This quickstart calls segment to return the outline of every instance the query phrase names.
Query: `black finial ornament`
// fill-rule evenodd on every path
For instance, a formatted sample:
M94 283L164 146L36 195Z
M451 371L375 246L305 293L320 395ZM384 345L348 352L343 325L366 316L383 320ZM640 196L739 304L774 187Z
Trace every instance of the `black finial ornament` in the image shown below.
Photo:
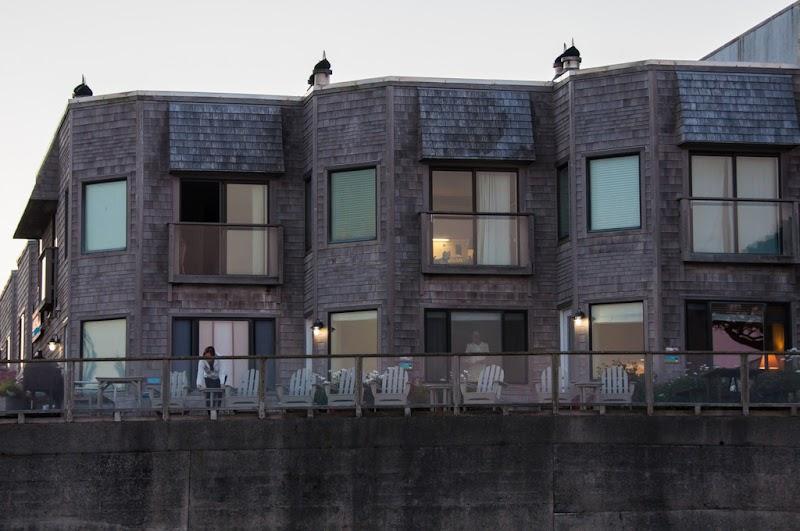
M318 74L324 74L328 76L332 75L331 65L329 61L327 60L325 51L323 50L322 58L314 67L311 75L308 80L308 84L312 87L315 83L315 76Z
M85 77L83 74L81 84L80 84L74 88L72 96L74 98L93 96L93 92L90 87L86 83Z

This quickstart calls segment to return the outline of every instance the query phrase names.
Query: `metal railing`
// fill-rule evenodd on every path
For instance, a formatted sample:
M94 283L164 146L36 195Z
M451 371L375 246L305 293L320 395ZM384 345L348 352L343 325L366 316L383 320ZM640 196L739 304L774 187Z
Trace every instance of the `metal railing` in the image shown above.
M169 224L170 254L170 281L175 282L233 282L280 283L282 276L283 227L278 225L253 225L210 223L192 223L184 222Z
M466 272L489 268L502 269L529 269L531 265L530 254L530 244L533 224L530 213L476 213L442 212L422 212L420 215L422 255L423 265L426 272L447 271L456 269Z
M219 416L250 411L260 418L297 409L310 416L319 411L350 410L360 417L365 411L398 410L410 414L413 410L457 414L473 408L558 414L581 414L615 408L652 414L657 410L693 409L697 415L708 409L730 409L749 415L752 409L784 408L795 414L800 402L800 354L789 352L526 352L518 353L363 354L342 356L300 355L258 356L219 356L214 360L224 381L219 389L204 385L204 378L197 378L198 357L141 357L13 361L0 368L0 416L23 422L27 416L46 416L69 422L78 417L120 420L124 417L169 419L172 414ZM432 369L431 359L444 363L446 371Z

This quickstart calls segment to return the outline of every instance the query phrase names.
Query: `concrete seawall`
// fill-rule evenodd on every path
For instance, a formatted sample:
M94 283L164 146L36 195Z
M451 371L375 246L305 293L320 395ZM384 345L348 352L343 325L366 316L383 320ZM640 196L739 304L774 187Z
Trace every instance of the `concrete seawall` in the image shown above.
M452 417L293 418L260 421L252 418L227 418L218 422L199 420L96 422L0 425L0 529L181 529L268 528L349 529L469 529L725 528L800 528L800 419L790 417L596 416L484 416Z

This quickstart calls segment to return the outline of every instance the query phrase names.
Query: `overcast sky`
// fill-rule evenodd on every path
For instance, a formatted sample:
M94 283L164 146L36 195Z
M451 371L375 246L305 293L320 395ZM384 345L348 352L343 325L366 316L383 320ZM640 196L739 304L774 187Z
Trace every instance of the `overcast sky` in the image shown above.
M132 2L85 0L77 2L0 0L0 287L15 264L23 243L11 238L29 196L37 172L71 92L84 73L95 95L140 89L303 95L310 70L325 48L334 72L333 82L389 75L546 80L552 78L552 59L562 51L562 43L573 38L583 57L582 68L646 59L697 59L789 4L788 0L630 0L512 1L508 0L296 1L207 1L139 0Z

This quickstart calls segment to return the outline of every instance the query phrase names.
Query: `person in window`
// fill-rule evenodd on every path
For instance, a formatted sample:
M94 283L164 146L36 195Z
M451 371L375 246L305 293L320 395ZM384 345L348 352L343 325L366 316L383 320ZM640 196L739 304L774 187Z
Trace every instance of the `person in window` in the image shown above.
M472 341L466 345L465 353L487 353L490 351L488 343L482 341L479 331L476 330L472 332Z
M227 382L227 372L224 368L224 362L215 359L216 353L213 346L208 346L203 351L202 358L199 362L196 385L200 390L221 389ZM208 408L218 408L221 404L221 392L215 392L206 392L206 403Z

